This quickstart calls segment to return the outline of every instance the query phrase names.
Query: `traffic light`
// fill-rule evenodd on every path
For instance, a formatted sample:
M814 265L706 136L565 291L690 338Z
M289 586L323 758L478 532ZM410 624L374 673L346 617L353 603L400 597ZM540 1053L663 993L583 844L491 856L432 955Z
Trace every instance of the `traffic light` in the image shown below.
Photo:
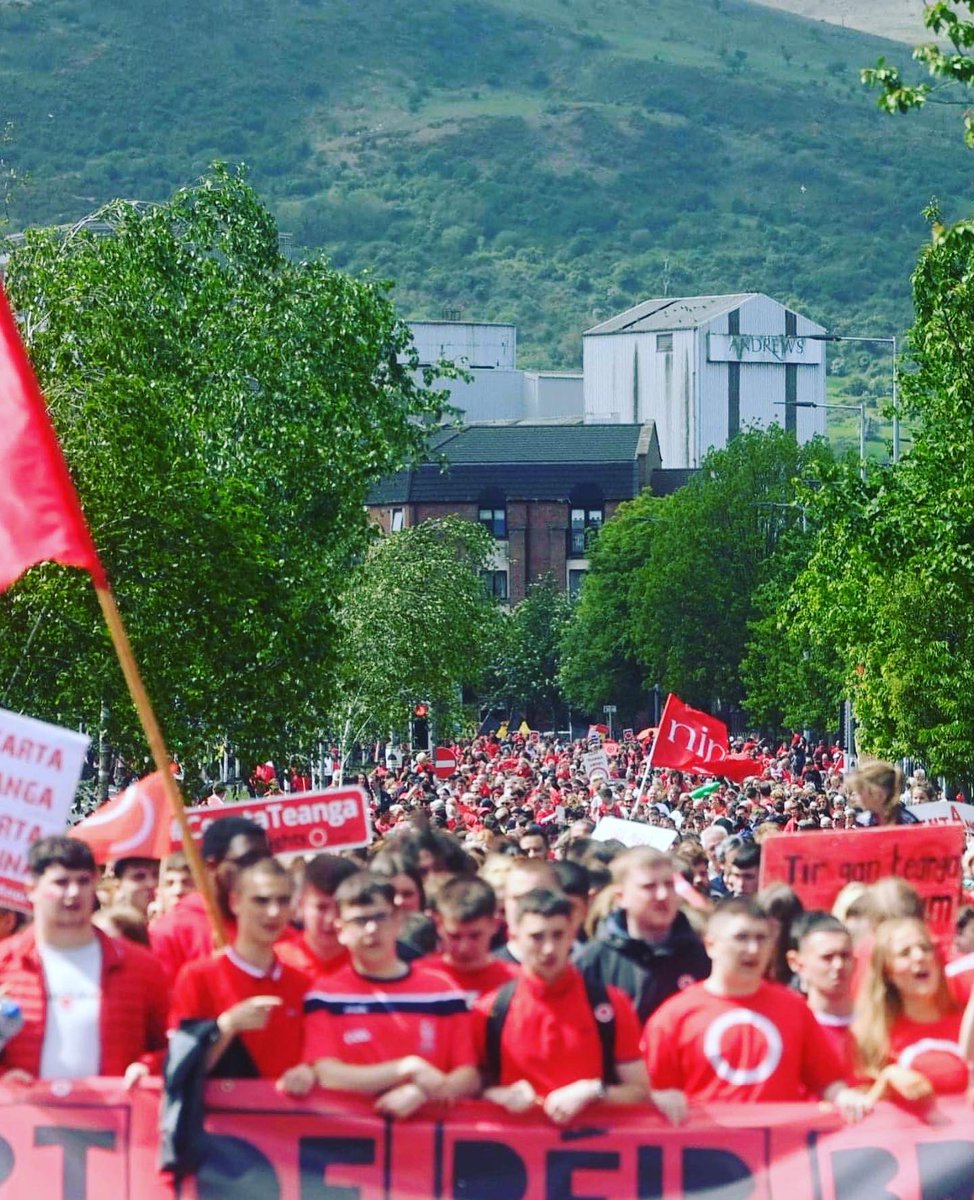
M411 743L413 751L423 750L430 751L430 737L429 704L425 702L418 702L414 706L411 722Z

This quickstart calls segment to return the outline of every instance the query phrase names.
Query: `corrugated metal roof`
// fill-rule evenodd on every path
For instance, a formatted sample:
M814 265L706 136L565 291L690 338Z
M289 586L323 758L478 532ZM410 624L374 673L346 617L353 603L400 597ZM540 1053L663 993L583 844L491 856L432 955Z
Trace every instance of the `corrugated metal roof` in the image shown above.
M664 331L695 328L722 313L738 307L761 293L743 293L730 295L675 298L671 297L647 300L585 331L582 336L618 333Z

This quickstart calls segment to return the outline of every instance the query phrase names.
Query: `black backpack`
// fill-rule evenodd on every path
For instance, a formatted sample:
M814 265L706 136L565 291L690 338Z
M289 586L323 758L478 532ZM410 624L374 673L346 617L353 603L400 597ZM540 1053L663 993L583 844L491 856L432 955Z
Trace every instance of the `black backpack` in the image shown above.
M615 1045L616 1023L615 1012L603 980L585 978L585 986L588 1003L596 1025L602 1052L602 1083L607 1086L618 1082L615 1057ZM496 1086L500 1078L502 1033L517 983L515 979L502 986L497 992L486 1023L486 1086Z

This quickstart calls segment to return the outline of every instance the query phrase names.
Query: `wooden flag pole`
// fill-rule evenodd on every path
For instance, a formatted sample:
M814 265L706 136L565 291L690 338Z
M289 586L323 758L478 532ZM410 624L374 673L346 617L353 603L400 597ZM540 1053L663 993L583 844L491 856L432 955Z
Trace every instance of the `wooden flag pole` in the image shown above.
M147 693L111 588L95 584L96 594L127 684L149 744L155 766L163 780L163 785L172 813L179 825L184 849L195 884L203 899L212 927L214 947L220 950L226 943L226 936L222 917L198 847L192 836L179 789L170 768L171 761Z

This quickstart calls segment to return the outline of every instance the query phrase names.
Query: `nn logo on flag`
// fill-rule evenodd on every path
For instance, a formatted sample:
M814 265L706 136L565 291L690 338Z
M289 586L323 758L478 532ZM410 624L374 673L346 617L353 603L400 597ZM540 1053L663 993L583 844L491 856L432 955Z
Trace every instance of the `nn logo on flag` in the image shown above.
M714 767L729 756L729 741L727 727L722 721L700 710L693 709L671 693L667 698L651 753L653 766L681 769L714 771Z

